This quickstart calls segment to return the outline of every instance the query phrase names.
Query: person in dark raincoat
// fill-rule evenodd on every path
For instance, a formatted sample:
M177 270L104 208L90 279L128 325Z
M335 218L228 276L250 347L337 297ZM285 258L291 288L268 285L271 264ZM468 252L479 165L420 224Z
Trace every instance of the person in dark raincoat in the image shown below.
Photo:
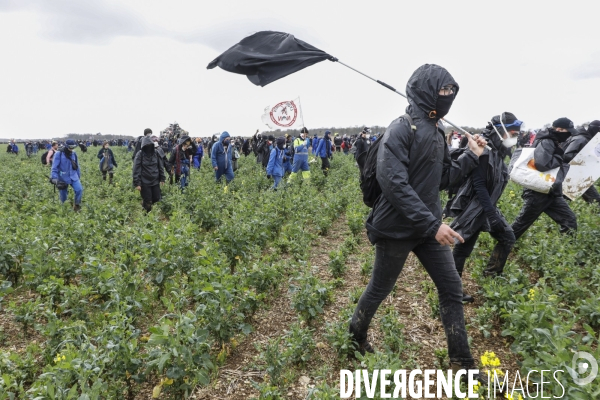
M568 170L568 165L563 161L564 152L560 145L576 132L572 121L567 118L560 118L553 122L552 127L537 134L532 146L535 148L534 155L534 164L536 169L542 173L559 167L557 177L549 193L545 194L524 188L522 196L524 203L522 208L512 226L517 241L542 213L546 213L549 217L559 224L561 233L573 234L577 229L576 216L562 195L562 184Z
M583 128L578 129L577 132L566 141L564 146L565 152L563 159L564 163L569 163L588 143L600 130L600 120L594 120L589 124L587 129ZM593 184L587 191L582 194L582 198L589 203L595 203L600 205L600 195Z
M118 166L116 160L112 151L109 147L109 142L105 140L102 147L99 151L97 157L100 159L99 168L102 174L104 180L106 180L107 173L109 176L109 184L112 184L114 172L113 168Z
M411 250L416 255L436 285L439 298L441 320L445 330L450 361L453 370L472 369L475 365L467 339L462 298L462 284L454 263L449 245L462 238L447 225L442 223L442 214L439 191L451 185L458 185L477 165L485 144L483 139L470 137L468 150L455 160L451 159L446 145L443 131L438 128L438 121L448 113L459 87L454 79L446 69L436 65L427 64L418 68L409 79L406 89L409 105L405 111L412 119L412 125L405 116L396 118L387 129L380 142L376 175L382 193L376 201L366 223L369 240L375 245L375 261L372 276L354 311L349 330L361 353L374 351L367 340L367 331L371 321L380 304L392 290Z
M371 143L369 139L370 139L370 135L371 131L369 128L365 127L361 132L358 137L354 145L355 149L355 154L354 152L355 159L362 173L362 171L367 152Z
M503 161L505 156L515 144L522 124L512 113L506 112L499 116L495 116L481 134L488 142L490 149L486 149L479 159L479 165L459 188L455 197L449 201L447 208L450 212L449 216L456 217L449 226L462 236L465 242L456 244L453 250L453 257L458 273L462 277L465 262L472 252L480 233L485 230L498 242L493 251L484 274L488 276L501 273L515 241L514 235L510 226L497 208L496 204L503 192L509 180L506 165ZM463 293L463 301L474 302L473 297ZM462 153L462 148L453 152Z
M132 173L133 185L140 193L142 198L142 207L149 213L152 209L152 205L161 200L161 191L160 187L164 185L165 179L163 160L156 150L155 142L148 136L144 136L141 140L141 149L136 156L133 163Z

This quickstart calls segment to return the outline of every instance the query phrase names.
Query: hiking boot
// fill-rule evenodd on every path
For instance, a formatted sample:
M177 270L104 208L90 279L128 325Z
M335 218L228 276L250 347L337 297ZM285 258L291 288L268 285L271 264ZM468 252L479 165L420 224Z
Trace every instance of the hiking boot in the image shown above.
M360 354L364 356L367 353L375 353L375 352L370 343L366 340L363 341L357 344L357 350Z
M459 363L452 362L450 365L453 373L455 376L458 371L463 370L467 370L465 374L461 376L461 382L468 384L468 370L478 370L477 366L474 363L469 365L463 365ZM473 376L475 381L483 385L487 385L487 380L482 379L479 373L475 373Z
M471 295L464 293L462 295L462 300L463 302L472 303L474 302L474 298Z
M73 209L75 212L79 212L81 210L81 206L79 204L75 204L73 207Z

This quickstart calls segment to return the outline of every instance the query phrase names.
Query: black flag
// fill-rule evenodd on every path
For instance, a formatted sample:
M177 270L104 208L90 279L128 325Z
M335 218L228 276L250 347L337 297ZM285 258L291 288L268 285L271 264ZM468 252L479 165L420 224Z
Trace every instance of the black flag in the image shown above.
M243 39L208 64L207 69L211 69L217 66L227 71L246 75L253 84L263 86L321 61L328 59L336 61L334 57L301 40L297 39L292 35L287 33L271 31L261 31Z

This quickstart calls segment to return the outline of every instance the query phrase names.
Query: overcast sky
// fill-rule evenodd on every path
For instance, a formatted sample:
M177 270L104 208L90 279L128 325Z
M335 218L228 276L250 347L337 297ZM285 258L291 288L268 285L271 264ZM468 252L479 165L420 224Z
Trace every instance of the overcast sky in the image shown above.
M404 112L407 100L336 63L324 61L262 88L251 84L245 76L205 67L210 61L244 37L261 30L285 31L331 54L355 68L404 91L406 82L415 69L425 63L436 63L448 69L462 88L447 119L460 125L483 126L490 117L510 110L532 130L565 115L577 124L600 118L600 24L595 1L375 1L213 1L169 0L0 0L0 137L30 138L59 136L70 133L141 135L147 126L157 133L175 120L193 136L206 136L226 130L233 135L251 135L256 129L267 130L260 120L264 107L299 96L307 128L386 125Z

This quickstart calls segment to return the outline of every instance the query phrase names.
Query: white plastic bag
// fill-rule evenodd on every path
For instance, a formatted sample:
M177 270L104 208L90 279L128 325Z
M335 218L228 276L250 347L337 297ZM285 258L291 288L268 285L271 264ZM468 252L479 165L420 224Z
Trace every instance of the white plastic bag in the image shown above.
M552 186L556 180L560 168L558 167L548 171L542 172L538 171L535 167L534 158L534 154L535 148L522 148L520 152L516 151L511 160L511 167L509 167L510 179L516 183L528 189L547 194L551 190Z

